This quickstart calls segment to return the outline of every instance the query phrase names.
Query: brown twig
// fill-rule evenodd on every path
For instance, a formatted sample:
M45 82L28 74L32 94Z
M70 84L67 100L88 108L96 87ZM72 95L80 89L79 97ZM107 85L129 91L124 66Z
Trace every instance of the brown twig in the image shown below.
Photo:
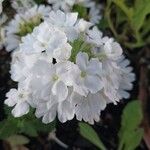
M147 111L147 107L149 102L149 91L147 90L149 90L148 86L149 88L148 81L148 69L147 65L144 60L143 58L141 63L140 70L140 78L139 93L139 99L141 102L141 103L143 110L143 120L142 125L144 129L144 140L149 150L150 148L150 128L149 119L149 115ZM149 50L150 49L146 50L145 51L145 56L144 58L148 57L149 55L150 57Z

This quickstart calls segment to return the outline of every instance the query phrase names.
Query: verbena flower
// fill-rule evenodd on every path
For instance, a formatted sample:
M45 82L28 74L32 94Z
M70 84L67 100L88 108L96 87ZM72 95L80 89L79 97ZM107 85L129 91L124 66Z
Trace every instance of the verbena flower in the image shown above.
M28 113L29 111L29 103L27 103L31 101L31 96L28 90L27 92L25 89L19 88L17 89L19 90L15 89L11 89L6 95L7 99L5 100L5 104L9 106L10 107L15 107L12 110L12 115L13 113L14 117L19 117Z
M102 5L98 4L95 2L91 0L76 0L76 3L79 8L79 6L81 7L82 5L82 9L85 8L87 9L84 9L86 13L84 14L86 14L85 19L89 20L90 22L94 24L98 24L101 19L102 16L101 15Z
M87 96L89 92L93 93L93 94L98 92L99 91L103 88L103 84L99 76L101 71L102 71L102 65L99 61L98 59L92 58L90 61L87 53L83 53L79 52L77 55L76 59L76 63L78 66L78 70L76 72L77 75L75 77L74 91L80 94L80 95Z
M7 51L11 51L17 49L21 41L21 38L25 36L29 33L32 33L33 29L37 26L41 24L46 17L48 17L49 14L51 9L50 7L47 7L43 5L37 6L36 4L35 6L29 9L24 13L20 13L16 14L13 20L11 20L6 28L6 49Z
M48 3L52 6L53 10L58 11L56 10L60 10L59 9L65 12L73 12L71 11L78 12L79 14L79 16L95 24L99 23L99 22L101 18L101 5L100 5L95 2L91 0L47 0Z
M95 120L99 122L101 111L105 109L108 103L112 103L116 104L123 98L128 98L129 96L128 91L132 89L132 82L136 80L128 61L123 56L121 47L113 38L105 37L97 28L93 26L91 22L88 22L83 19L78 19L78 13L63 12L60 10L57 11L51 11L43 22L41 22L35 27L34 27L32 32L22 36L17 35L20 39L21 43L19 45L18 49L13 52L12 56L11 71L11 78L18 83L18 90L14 89L10 90L6 95L8 99L4 103L13 107L12 113L15 117L19 117L29 112L29 106L35 108L35 114L39 119L40 117L45 124L51 122L57 117L62 122L73 119L75 115L78 120L83 120L93 125ZM94 5L91 2L88 6ZM24 109L20 110L22 106Z
M95 94L90 93L86 96L82 96L74 92L72 96L71 102L73 103L74 107L77 120L82 121L83 119L86 123L87 122L91 124L94 124L95 120L97 123L100 119L100 117L101 111L105 109L106 107L107 101L107 97L102 93L104 92L98 92Z
M126 99L130 97L130 95L128 91L132 89L133 87L133 86L132 82L135 81L135 74L131 71L133 71L133 69L130 65L129 67L130 64L130 61L124 58L126 57L122 56L119 60L118 58L118 62L117 62L119 67L120 67L121 80L120 81L118 92L120 99L125 98L126 98Z
M47 0L49 4L51 4L54 10L56 10L60 9L65 11L69 11L72 6L74 5L76 0Z
M34 0L11 0L11 4L12 8L13 8L19 13L23 13L34 6L35 4Z

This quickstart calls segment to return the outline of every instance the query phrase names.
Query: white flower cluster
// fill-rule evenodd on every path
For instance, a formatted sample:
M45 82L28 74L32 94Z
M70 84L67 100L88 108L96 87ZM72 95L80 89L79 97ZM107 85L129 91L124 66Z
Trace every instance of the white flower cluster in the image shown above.
M11 51L17 49L18 47L22 37L27 35L27 34L32 32L34 28L35 27L39 25L49 14L51 10L51 7L42 5L39 6L35 5L35 6L29 9L24 13L20 13L16 14L13 20L9 22L8 26L4 27L6 28L6 38L5 43L6 49L7 51Z
M7 35L18 36L19 33L24 33L21 39L20 37L18 43L14 46L12 41L14 38L9 41L13 44L7 49L13 49L17 46L18 48L12 53L11 74L11 78L18 83L18 89L12 89L7 93L5 102L8 106L13 107L12 113L15 117L19 117L29 112L29 108L32 107L36 109L35 113L36 117L41 118L44 123L52 122L57 117L62 122L73 119L75 115L78 121L79 119L94 125L94 121L99 121L101 111L105 109L108 103L112 103L116 104L120 99L129 97L128 91L132 89L132 83L135 79L132 69L129 65L129 61L124 58L120 45L111 38L103 36L96 26L91 25L93 24L82 19L78 19L78 13L64 12L60 10L54 11L50 11L43 6L39 7L35 7L30 10L43 8L45 13L41 13L40 18L44 20L31 30L31 32L16 32L16 27L25 30L12 21L11 24L7 29ZM25 23L32 18L35 19L31 14L22 16L18 16L14 19L19 20L26 16L23 20L26 20ZM75 1L65 1L68 5L72 5ZM48 2L58 2L53 0ZM60 0L57 4L62 4ZM26 24L22 24L23 27Z
M121 98L129 98L129 94L128 91L132 89L132 83L135 79L135 75L132 73L132 69L129 65L129 61L123 56L121 46L110 37L104 37L95 25L98 23L101 18L101 6L92 0L47 0L48 4L46 5L38 5L32 0L11 0L11 6L16 10L16 14L12 20L7 24L7 18L3 12L0 16L0 50L4 45L8 52L12 51L12 59L10 72L12 80L18 83L18 89L11 89L6 95L5 104L13 108L12 113L15 117L19 117L28 113L32 106L35 110L35 115L45 123L51 122L57 117L62 122L73 119L75 115L78 120L83 120L91 124L100 120L101 111L105 109L108 103L112 103L117 104ZM0 9L2 4L2 0L0 2Z
M53 9L56 10L60 9L64 11L65 12L70 12L75 10L73 9L77 10L74 8L79 7L78 9L83 10L81 11L87 12L87 15L89 16L85 16L87 20L88 19L91 22L95 24L99 23L99 22L101 18L101 5L97 4L95 1L91 0L47 0L49 4L51 4Z
M32 8L35 4L36 3L32 0L11 0L11 4L12 8L13 8L19 13L25 13L23 12L28 11L28 9Z
M9 52L13 50L19 49L18 48L18 47L21 41L21 38L32 32L34 28L40 24L41 23L47 18L48 18L51 10L55 10L55 11L60 8L61 9L65 12L72 11L81 11L77 9L80 9L86 12L84 17L92 23L94 23L92 24L98 23L101 18L100 10L101 11L100 5L97 5L94 1L88 0L56 0L50 0L48 1L51 6L39 5L39 6L35 4L36 3L32 0L23 0L25 1L17 0L12 0L11 2L12 6L17 12L17 13L14 18L14 19L11 20L5 28L5 37L6 35L5 44L6 50ZM62 18L61 17L59 18L54 18L58 20ZM74 8L75 6L75 10L73 10ZM82 7L82 8L79 7L83 6Z

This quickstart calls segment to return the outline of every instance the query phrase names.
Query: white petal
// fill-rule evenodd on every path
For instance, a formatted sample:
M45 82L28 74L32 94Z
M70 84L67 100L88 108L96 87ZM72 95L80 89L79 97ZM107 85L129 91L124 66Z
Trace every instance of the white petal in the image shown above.
M37 118L39 118L43 116L44 116L44 114L48 111L47 108L47 103L45 102L46 103L42 102L44 103L39 103L39 105L37 107L35 114Z
M75 92L83 96L87 96L89 92L87 87L83 86L80 86L79 84L79 86L75 84L74 87L74 92Z
M102 73L102 63L98 61L100 60L94 58L92 59L91 59L88 67L87 68L87 72L90 74L94 74L101 75Z
M78 13L67 13L66 16L66 25L69 26L73 26L76 22L78 17Z
M10 98L7 99L3 102L10 107L14 106L16 103L17 102L12 99L8 99Z
M35 64L31 69L31 70L30 74L31 73L34 75L39 75L37 76L42 75L40 76L44 75L42 76L49 74L50 77L52 75L54 71L53 66L52 64L47 62L48 61L42 60L38 60Z
M102 95L101 93L98 93L94 94L88 94L88 96L86 97L79 96L81 97L80 99L78 95L77 97L76 95L72 97L72 102L74 103L75 107L75 113L78 120L81 121L82 119L86 122L91 123L89 124L94 124L94 121L99 121L100 117L100 114L102 110L106 107L106 103L105 99Z
M4 103L10 107L14 106L17 102L18 99L17 98L18 94L16 93L19 92L15 89L11 89L6 95L7 98Z
M122 91L124 90L120 91L119 92L119 93L122 99L123 98L127 99L131 96L130 95L127 91Z
M76 61L76 63L82 71L85 71L88 64L88 58L89 60L88 55L89 54L80 52L77 54Z
M64 61L69 59L71 55L71 51L72 47L68 44L67 43L65 44L61 47L60 47L54 51L53 56L56 60L57 62Z
M18 103L14 108L12 111L12 115L15 117L20 117L28 113L29 111L29 104L25 102L21 103Z
M102 89L103 87L103 82L98 78L100 77L87 75L87 77L85 79L84 83L87 88L88 88L91 93L96 93Z
M74 40L78 38L78 33L76 29L72 27L67 27L69 28L65 28L65 32L67 36L68 40L69 41L73 42Z
M72 103L66 100L61 103L59 103L58 108L58 116L59 120L63 123L67 121L68 120L69 120L73 119L74 115L74 108L72 104L70 104Z
M58 82L55 82L52 88L52 93L58 97L58 101L62 101L66 99L68 95L68 89L66 85L61 81L56 81Z
M45 50L47 50L45 49L47 48L42 45L44 44L38 41L34 41L33 45L33 49L32 52L34 50L35 53L40 53Z
M51 122L54 121L54 120L56 117L57 105L53 105L53 106L49 111L49 112L44 115L42 121L42 122L46 124Z
M80 19L78 23L76 25L77 30L80 32L84 32L88 29L89 29L90 26L91 28L92 24L93 23L88 22L83 19Z

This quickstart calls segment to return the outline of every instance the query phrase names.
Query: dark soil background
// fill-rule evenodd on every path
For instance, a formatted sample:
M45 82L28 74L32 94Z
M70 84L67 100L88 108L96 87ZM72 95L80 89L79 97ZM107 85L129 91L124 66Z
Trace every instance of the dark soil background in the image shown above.
M106 146L108 150L116 150L118 145L118 142L117 135L120 128L121 116L123 109L128 102L137 98L139 85L138 87L138 81L135 81L134 86L134 88L131 93L131 98L128 100L123 100L117 105L116 106L112 104L108 105L105 111L102 112L101 118L101 122L97 123L93 126ZM97 148L81 137L79 134L77 123L76 119L73 120L63 124L57 122L56 131L57 129L56 134L59 139L63 142L69 146L68 150L96 150ZM9 72L10 66L10 54L1 49L0 54L0 99L1 97L0 106L0 121L2 121L5 117L3 106L3 102L5 99L5 94L10 88L15 87L15 83L11 81ZM30 143L26 146L31 150L62 150L64 149L54 142L50 142L47 140L48 136L42 133L36 138L30 138ZM140 145L137 149L138 150L145 150L147 149L145 144L143 140ZM5 145L3 141L0 141L0 150L4 149ZM139 80L139 76L136 72L138 71L136 69L134 70L137 76L137 80ZM132 64L134 66L138 69L134 63L133 61Z

